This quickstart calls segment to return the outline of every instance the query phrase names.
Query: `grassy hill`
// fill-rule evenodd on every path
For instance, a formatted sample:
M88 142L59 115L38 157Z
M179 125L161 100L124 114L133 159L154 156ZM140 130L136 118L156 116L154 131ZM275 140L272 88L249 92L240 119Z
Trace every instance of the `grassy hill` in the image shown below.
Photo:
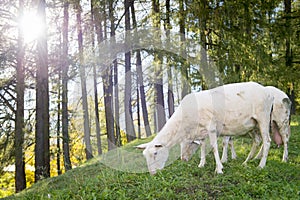
M172 155L166 168L154 176L148 175L146 167L146 163L140 150L136 150L133 146L151 140L149 139L136 141L122 148L108 153L100 158L96 158L79 167L59 176L43 180L22 192L6 199L107 199L300 199L300 118L293 117L292 126L292 134L289 145L289 160L287 164L281 162L283 148L278 149L273 143L271 147L266 167L261 170L257 169L258 160L253 160L246 166L241 165L250 150L251 140L248 138L236 138L235 143L238 159L230 161L224 165L224 174L220 175L214 174L215 164L211 151L207 156L207 165L203 168L198 168L199 157L197 152L189 162L184 162L179 159L179 148L175 147L172 151Z

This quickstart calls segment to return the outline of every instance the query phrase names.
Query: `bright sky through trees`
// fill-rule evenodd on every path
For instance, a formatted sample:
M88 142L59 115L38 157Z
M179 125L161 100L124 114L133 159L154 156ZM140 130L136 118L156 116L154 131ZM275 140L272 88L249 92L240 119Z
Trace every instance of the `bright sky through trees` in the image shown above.
M40 17L34 12L26 12L23 17L20 21L20 25L24 34L24 39L25 43L29 43L32 42L38 38L42 32L42 31L45 26L42 21Z

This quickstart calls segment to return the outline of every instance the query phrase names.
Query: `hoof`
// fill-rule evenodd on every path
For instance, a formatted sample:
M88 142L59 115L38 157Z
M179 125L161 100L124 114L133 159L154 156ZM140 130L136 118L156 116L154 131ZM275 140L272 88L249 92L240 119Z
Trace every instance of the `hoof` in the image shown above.
M203 168L205 164L204 163L200 163L198 166L199 168Z
M221 170L217 170L216 168L215 172L218 174L223 174L223 171Z

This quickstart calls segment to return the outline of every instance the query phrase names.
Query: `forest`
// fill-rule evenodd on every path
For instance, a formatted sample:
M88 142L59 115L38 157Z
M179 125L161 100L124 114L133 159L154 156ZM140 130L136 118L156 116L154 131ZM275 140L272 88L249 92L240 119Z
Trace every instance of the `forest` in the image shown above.
M57 0L50 1L41 0L1 0L0 7L0 198L22 190L43 179L60 175L81 165L91 159L138 139L149 137L159 131L176 109L182 98L189 93L208 89L224 84L238 82L253 81L266 85L272 85L287 93L292 102L292 114L296 115L299 110L300 84L300 0L268 0L264 1L220 0Z

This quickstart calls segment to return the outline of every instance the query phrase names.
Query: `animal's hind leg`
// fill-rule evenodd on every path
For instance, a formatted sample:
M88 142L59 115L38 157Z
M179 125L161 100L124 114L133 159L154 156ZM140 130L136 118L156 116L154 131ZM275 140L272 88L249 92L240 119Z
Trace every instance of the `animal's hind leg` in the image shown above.
M228 158L227 154L228 152L228 145L230 138L230 136L224 136L223 139L223 148L221 162L223 163L227 162Z
M264 168L264 167L266 164L267 159L270 146L270 141L271 141L269 133L269 128L268 130L269 125L268 124L264 126L262 126L260 127L261 135L263 143L263 148L262 157L260 161L259 166L260 168Z
M252 139L253 141L251 149L249 154L248 155L248 156L244 162L243 165L246 165L249 160L253 158L256 150L260 143L260 138L258 134L257 133L256 131L253 135L252 133Z
M284 150L282 160L283 162L287 162L288 158L288 138L290 134L290 127L291 126L287 125L287 129L286 131L282 130L281 129L281 133L284 133L282 134L281 134L284 146Z
M236 159L237 156L234 148L233 138L231 136L229 140L229 144L231 147L231 157L232 159Z
M262 157L263 150L263 146L262 144L258 153L255 157L254 159L261 159Z

